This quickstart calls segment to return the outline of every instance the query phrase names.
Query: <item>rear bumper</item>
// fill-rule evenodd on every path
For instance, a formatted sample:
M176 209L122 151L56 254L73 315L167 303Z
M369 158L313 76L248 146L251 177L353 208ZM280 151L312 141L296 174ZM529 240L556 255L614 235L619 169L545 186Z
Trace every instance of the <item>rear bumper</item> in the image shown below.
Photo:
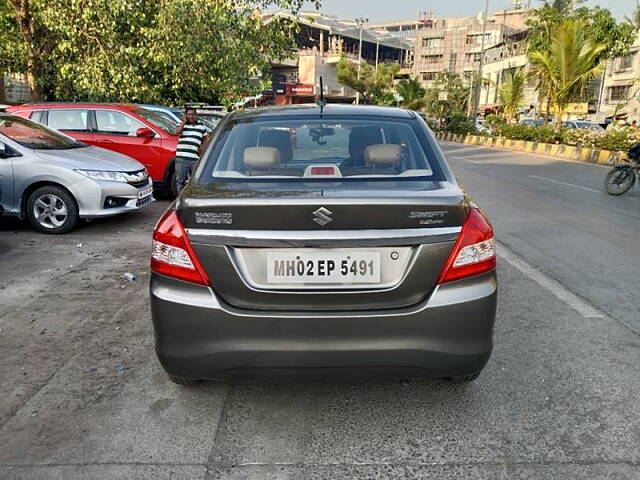
M488 361L492 348L493 329L496 310L497 284L495 271L472 278L437 287L428 300L411 308L349 312L273 312L238 309L223 304L211 289L189 284L153 274L151 280L151 305L158 358L166 371L173 376L200 379L218 379L234 377L322 373L345 373L349 376L369 373L434 377L460 376L480 372Z

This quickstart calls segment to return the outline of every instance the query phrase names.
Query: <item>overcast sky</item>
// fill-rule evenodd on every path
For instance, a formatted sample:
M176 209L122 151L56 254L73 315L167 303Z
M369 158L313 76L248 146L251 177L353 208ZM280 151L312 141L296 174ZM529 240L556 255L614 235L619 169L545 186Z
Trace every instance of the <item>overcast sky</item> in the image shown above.
M335 15L341 18L354 18L362 15L374 22L410 19L416 18L418 10L432 10L435 16L472 16L480 12L484 7L484 0L322 0L322 12ZM585 3L590 6L596 5L610 9L619 19L630 14L635 3L633 0L590 0ZM490 0L490 11L500 10L513 4L510 0ZM538 6L542 3L538 0L531 0L531 6Z

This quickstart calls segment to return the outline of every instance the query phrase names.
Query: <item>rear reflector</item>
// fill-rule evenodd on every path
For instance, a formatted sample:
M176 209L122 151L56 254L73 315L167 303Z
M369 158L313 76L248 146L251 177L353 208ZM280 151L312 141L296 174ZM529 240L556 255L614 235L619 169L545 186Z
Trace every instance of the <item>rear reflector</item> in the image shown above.
M191 246L185 231L175 210L168 210L159 221L154 229L151 260L151 270L156 273L188 282L209 286L210 282L206 273L200 264Z
M495 241L492 227L481 212L476 208L471 208L462 228L461 232L447 261L436 283L441 284L480 274L492 270L496 267Z

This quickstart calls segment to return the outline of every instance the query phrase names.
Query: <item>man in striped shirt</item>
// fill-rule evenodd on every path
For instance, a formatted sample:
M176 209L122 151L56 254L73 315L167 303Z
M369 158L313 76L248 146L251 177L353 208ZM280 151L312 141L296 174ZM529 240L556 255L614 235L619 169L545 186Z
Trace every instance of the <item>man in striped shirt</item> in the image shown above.
M198 121L196 109L188 106L185 111L185 117L183 121L177 128L175 134L180 136L177 147L175 164L177 189L179 193L183 189L193 171L202 149L206 142L211 129Z

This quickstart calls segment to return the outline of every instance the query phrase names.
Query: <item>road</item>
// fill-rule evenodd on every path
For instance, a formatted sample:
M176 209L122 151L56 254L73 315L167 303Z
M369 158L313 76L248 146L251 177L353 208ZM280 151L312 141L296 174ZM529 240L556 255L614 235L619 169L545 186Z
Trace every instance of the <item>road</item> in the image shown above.
M452 385L434 381L339 382L236 384L205 384L191 389L170 385L154 357L147 288L149 233L167 202L159 202L140 214L89 223L64 237L41 236L17 221L0 221L0 479L152 479L156 480L381 478L512 479L640 479L640 374L640 318L637 274L640 270L640 195L636 191L617 199L601 193L602 167L461 145L442 145L459 180L491 216L499 242L500 293L494 355L480 379L470 385ZM121 275L133 272L139 278L132 283Z

